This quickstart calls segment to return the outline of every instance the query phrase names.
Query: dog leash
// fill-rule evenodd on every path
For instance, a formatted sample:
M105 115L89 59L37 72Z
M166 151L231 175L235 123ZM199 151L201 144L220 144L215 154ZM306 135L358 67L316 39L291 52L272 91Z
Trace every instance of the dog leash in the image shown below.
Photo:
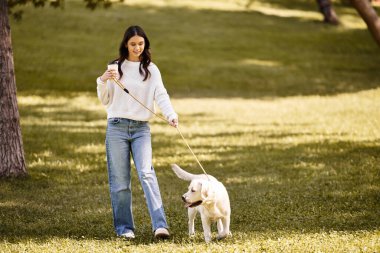
M128 94L137 102L146 109L152 113L160 119L166 122L167 123L169 123L169 121L164 118L153 111L146 106L141 102L132 94L129 91L120 81L115 78L112 78L113 81L124 91ZM204 173L207 177L209 179L208 175L202 165L193 151L187 141L184 137L178 126L178 125L175 127L185 143L188 148L196 160L198 164Z

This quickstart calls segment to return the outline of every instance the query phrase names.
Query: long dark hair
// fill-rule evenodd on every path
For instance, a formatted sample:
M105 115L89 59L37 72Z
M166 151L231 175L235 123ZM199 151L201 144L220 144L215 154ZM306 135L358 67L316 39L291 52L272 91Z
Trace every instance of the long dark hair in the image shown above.
M140 74L144 76L144 77L143 81L148 80L146 79L150 76L150 72L148 69L149 64L151 63L150 44L149 40L146 35L146 34L143 29L139 26L130 26L125 32L119 48L119 58L111 62L112 63L118 63L118 71L120 75L120 79L122 77L123 73L121 69L121 66L124 61L128 59L129 54L128 49L126 45L130 38L136 35L144 38L144 42L145 46L143 51L140 56L140 63L139 70Z

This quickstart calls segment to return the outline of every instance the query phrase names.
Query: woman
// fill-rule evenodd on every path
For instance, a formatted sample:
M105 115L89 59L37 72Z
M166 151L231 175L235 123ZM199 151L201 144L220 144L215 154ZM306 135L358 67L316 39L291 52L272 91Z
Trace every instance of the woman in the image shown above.
M178 117L173 108L166 90L163 84L159 70L151 61L151 56L149 51L150 45L148 38L142 28L138 26L131 26L126 31L120 45L119 52L119 58L115 61L118 65L118 73L114 70L107 70L97 80L97 94L102 104L106 106L108 123L106 133L106 148L109 182L114 224L117 235L129 239L133 239L135 229L132 211L131 171L130 157L131 153L144 193L152 223L152 229L156 238L169 238L169 232L156 176L152 163L152 156L151 135L148 121L153 117L152 113L142 106L115 84L112 78L118 78L130 92L141 102L153 111L155 101L171 126L178 127Z

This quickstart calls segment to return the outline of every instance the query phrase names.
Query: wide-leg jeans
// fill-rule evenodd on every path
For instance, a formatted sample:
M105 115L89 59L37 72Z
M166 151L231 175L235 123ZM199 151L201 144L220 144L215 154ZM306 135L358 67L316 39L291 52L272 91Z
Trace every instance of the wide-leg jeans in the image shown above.
M149 123L144 121L138 121L122 118L110 118L108 121L106 135L106 147L109 183L113 215L114 226L117 234L120 235L135 230L132 209L131 168L130 158L131 154L136 168L138 177L142 186L151 219L153 232L158 228L168 228L157 179L152 163L152 157L151 136Z

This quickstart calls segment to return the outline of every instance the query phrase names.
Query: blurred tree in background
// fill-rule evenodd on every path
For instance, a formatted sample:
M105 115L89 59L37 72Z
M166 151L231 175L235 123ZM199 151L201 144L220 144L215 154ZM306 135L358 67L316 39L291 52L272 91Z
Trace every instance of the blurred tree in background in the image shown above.
M336 25L339 24L339 21L337 16L332 6L332 4L330 0L317 0L317 3L319 7L320 11L324 17L324 22Z
M380 47L380 20L376 12L372 6L370 1L368 0L351 0L352 3L355 8L359 14L366 24L372 36L375 40Z

